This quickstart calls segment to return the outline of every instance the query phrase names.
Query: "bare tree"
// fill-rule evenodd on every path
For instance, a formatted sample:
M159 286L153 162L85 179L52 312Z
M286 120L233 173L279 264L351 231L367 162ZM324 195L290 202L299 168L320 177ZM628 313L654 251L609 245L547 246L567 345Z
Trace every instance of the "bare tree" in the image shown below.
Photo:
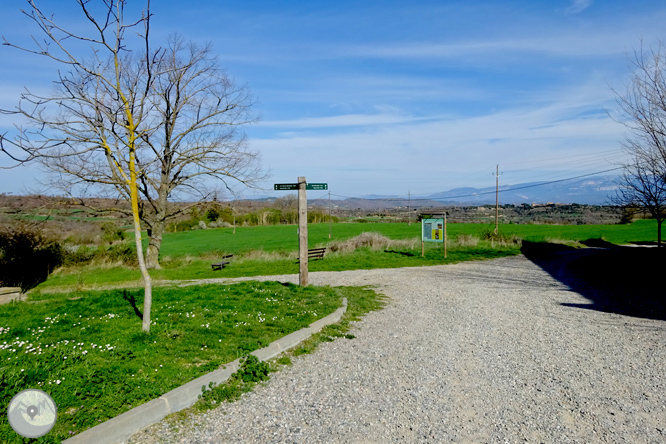
M143 136L141 126L145 119L146 104L137 103L137 99L148 90L147 85L127 77L128 52L124 45L125 34L130 30L143 26L143 38L148 41L150 13L148 3L140 18L133 22L126 22L124 16L125 1L103 0L104 14L98 19L94 17L89 7L89 0L75 0L94 30L92 36L77 35L58 24L38 7L34 0L28 0L29 10L21 11L37 24L43 35L42 41L32 37L37 48L31 49L12 44L3 39L3 44L48 58L67 67L70 71L60 74L55 94L46 98L26 91L16 110L2 112L24 116L32 126L28 128L18 127L16 136L10 140L5 133L0 139L2 151L21 164L36 159L40 160L58 170L70 158L78 158L102 168L98 158L103 158L107 161L108 175L130 200L134 225L138 260L144 282L145 292L142 330L148 332L150 328L150 315L152 300L152 282L145 264L141 240L140 214L137 177L141 175L137 160L137 152ZM74 48L81 42L93 47L93 58L85 59L76 55ZM152 76L152 66L146 56L143 75ZM77 180L85 181L85 171L71 171ZM23 154L17 156L8 150L7 144Z
M666 49L660 42L656 49L644 50L641 44L640 51L635 51L631 59L632 73L624 93L615 92L619 109L622 116L620 120L630 131L622 145L631 157L631 161L625 166L620 185L621 189L612 200L617 204L628 206L638 206L647 210L657 221L658 245L661 246L661 227L666 214L666 53Z
M237 85L219 66L209 46L199 47L176 36L171 37L164 47L151 51L148 36L149 2L143 17L138 23L144 23L146 32L140 36L139 48L130 51L121 33L116 33L114 46L109 44L112 21L121 21L125 0L103 0L110 13L101 21L95 20L88 7L89 0L76 0L99 35L95 38L76 37L99 46L91 60L57 59L47 46L33 52L53 58L74 67L56 81L57 93L46 98L27 92L15 113L23 115L31 122L31 129L18 128L15 139L1 138L3 152L9 144L26 154L20 161L37 159L55 173L56 185L71 195L89 193L119 195L130 201L132 190L121 172L129 168L128 146L133 146L133 161L136 168L138 217L147 229L149 240L145 258L147 268L158 268L162 236L169 221L186 211L186 207L169 204L174 198L204 200L210 196L205 178L219 179L229 189L228 179L251 186L262 178L257 153L249 150L244 136L239 128L256 120L251 113L252 99L246 87ZM32 10L28 14L63 51L63 37L57 38L51 31L55 25L29 0ZM127 208L119 207L106 210L128 213ZM74 34L55 28L71 39ZM111 53L111 57L103 57L104 50Z
M625 165L623 174L620 180L620 188L611 200L615 203L624 206L631 207L635 207L647 210L652 217L657 221L657 234L658 246L662 247L662 224L666 216L666 183L664 180L664 171L661 167L660 163L656 158L651 162L641 161L634 158L634 163Z

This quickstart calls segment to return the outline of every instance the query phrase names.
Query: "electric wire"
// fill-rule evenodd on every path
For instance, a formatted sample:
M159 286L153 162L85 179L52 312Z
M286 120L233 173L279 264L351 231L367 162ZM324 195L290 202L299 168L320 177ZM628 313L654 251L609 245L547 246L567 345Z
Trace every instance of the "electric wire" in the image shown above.
M532 184L516 187L511 187L499 190L498 192L501 193L537 187L576 179L586 177L592 176L622 169L625 167L616 167L614 168L608 169L591 173L583 174L571 177ZM473 197L491 194L496 194L495 190L492 191L464 194L453 196L447 196L444 198L416 198L412 197L410 201L437 201L445 199L452 199L468 197ZM388 201L404 201L408 198L368 198L347 196L331 193L331 196L341 197L348 199L368 200L371 201L375 200Z

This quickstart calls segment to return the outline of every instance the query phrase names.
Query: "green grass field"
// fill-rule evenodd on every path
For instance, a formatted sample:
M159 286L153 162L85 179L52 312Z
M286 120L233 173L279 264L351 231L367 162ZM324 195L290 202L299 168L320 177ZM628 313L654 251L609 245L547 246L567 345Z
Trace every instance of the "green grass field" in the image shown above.
M236 254L259 249L266 251L292 251L298 249L297 226L293 225L238 227L235 235L230 228L170 233L164 235L161 255L175 257L186 255L196 255L216 250ZM516 235L527 240L554 238L570 240L583 240L591 238L603 238L611 243L622 244L637 241L656 241L656 222L652 220L641 220L629 225L543 225L517 224L501 225L501 232ZM332 223L332 240L347 239L364 232L378 232L392 239L420 238L421 228L420 223L414 223L410 226L404 223ZM479 235L485 231L494 229L494 225L482 224L448 224L448 233L451 239L461 234ZM329 224L312 224L308 226L309 247L324 246L329 242Z
M173 280L286 274L299 273L296 259L285 259L284 255L296 252L298 247L296 225L280 226L237 227L235 235L230 228L202 230L165 234L160 258L163 269L150 271L154 280ZM481 241L475 246L455 246L455 240L462 234L480 236L494 227L486 224L448 224L448 236L451 241L447 261L443 259L441 244L426 244L426 256L421 258L420 245L413 249L395 248L374 251L364 247L352 253L328 254L324 260L310 261L310 271L336 271L356 269L387 268L433 265L519 254L521 250L516 246L493 246L489 241ZM500 232L532 241L547 241L555 239L573 241L601 238L614 244L656 241L656 221L642 220L629 225L533 225L511 224L501 226ZM113 285L139 285L140 274L138 270L122 266L88 266L65 269L53 274L33 291L46 291L55 287L87 289ZM309 224L309 248L325 246L334 241L348 239L365 232L378 232L392 239L420 239L420 224L364 223L341 223L332 225L332 239L328 240L329 224ZM210 264L226 253L237 256L230 266L221 271L212 271ZM258 251L274 254L274 258L243 258L247 253Z

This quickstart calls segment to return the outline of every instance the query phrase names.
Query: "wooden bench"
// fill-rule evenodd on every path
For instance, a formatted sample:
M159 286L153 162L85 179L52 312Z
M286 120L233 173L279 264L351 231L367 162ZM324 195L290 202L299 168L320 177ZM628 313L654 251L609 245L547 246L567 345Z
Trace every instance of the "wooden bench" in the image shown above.
M229 255L228 255L221 257L222 261L220 262L211 264L212 269L213 271L220 270L224 269L226 266L230 264L230 260L233 258L233 254ZM226 261L225 260L225 259L230 259Z
M313 259L323 259L327 249L325 248L314 248L312 249L308 249L308 260ZM300 263L300 259L298 262Z

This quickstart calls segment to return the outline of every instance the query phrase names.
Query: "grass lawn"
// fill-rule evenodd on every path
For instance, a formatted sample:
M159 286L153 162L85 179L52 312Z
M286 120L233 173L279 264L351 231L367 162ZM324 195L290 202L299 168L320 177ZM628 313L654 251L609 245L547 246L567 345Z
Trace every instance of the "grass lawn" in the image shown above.
M351 253L328 253L324 259L309 261L309 271L339 271L359 269L388 268L435 265L471 260L478 260L520 254L520 249L516 246L492 248L490 242L481 241L476 247L450 247L445 260L441 244L426 244L425 257L421 257L420 245L417 249L404 249L372 250L368 248L361 248ZM211 267L212 259L192 258L162 261L162 269L149 271L153 280L179 280L289 274L298 274L299 268L296 259L239 259L232 261L231 265L220 271L213 271ZM138 286L141 276L138 270L120 266L110 268L88 266L80 268L65 270L50 276L48 280L31 291L34 297L40 297L37 293L56 288L98 288L102 286L112 286L130 282Z
M215 369L333 312L340 306L343 297L347 297L349 314L357 316L377 307L378 294L370 290L357 288L301 287L273 282L245 282L227 286L216 285L154 288L151 333L141 333L141 321L129 303L134 297L136 306L142 308L143 290L92 291L66 294L42 294L40 303L16 303L0 306L0 398L6 407L14 395L25 388L39 388L50 394L58 406L58 420L52 432L34 442L55 443L111 418ZM5 415L0 415L0 443L24 442L10 427Z

